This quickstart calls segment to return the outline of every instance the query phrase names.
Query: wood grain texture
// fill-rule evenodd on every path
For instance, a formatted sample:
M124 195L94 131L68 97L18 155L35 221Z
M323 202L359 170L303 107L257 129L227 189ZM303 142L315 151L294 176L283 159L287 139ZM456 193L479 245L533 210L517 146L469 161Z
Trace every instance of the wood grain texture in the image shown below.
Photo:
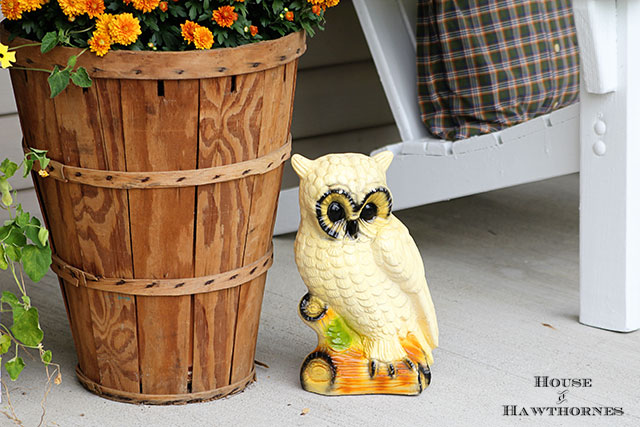
M260 144L257 155L269 152L281 145L289 132L292 113L297 65L297 61L265 72L265 88L262 126L260 130ZM277 169L259 177L254 181L253 194L247 240L244 253L244 263L251 263L267 251L271 241L276 212L283 167ZM231 378L232 382L244 377L253 367L262 300L266 278L266 274L241 286L239 291L238 312Z
M220 77L253 73L288 63L300 57L306 50L306 38L303 30L274 40L231 48L174 52L135 51L119 50L111 51L103 57L92 55L83 55L78 58L77 66L85 67L92 78L114 78L144 80L185 80ZM52 69L52 63L64 69L69 57L80 53L82 49L58 47L44 55L40 54L40 46L22 48L17 58L16 66ZM28 39L16 38L11 42L8 41L8 32L0 25L0 39L4 44L15 46L31 43Z
M247 161L257 157L263 106L264 76L262 72L249 75L201 81L200 102L200 134L199 167L210 167ZM252 177L198 188L198 203L196 243L196 276L213 274L238 268L244 264L244 252L251 207L253 183L259 177ZM195 311L193 391L197 392L231 384L231 369L238 304L239 288L235 287L227 290L194 296Z
M198 81L164 81L164 96L159 96L157 81L122 80L121 84L124 140L128 170L143 171L193 169L197 167ZM170 278L193 277L193 255L195 192L193 188L173 189L129 190L132 251L135 278ZM192 340L191 321L192 309L190 296L175 297L136 297L137 305L141 392L151 394L172 394L188 393L188 388Z
M44 73L12 70L12 79L25 140L31 147L48 150L48 157L71 164L78 164L77 151L64 146L59 131L55 102L49 98L49 87ZM72 200L80 191L78 186L71 186L52 180L41 180L41 199L46 203L42 207L49 226L53 244L52 249L71 263L80 264L82 259L76 229L75 214ZM66 304L70 315L70 323L81 369L90 378L96 381L100 379L93 336L88 293L87 289L78 289L61 280L61 284L65 289Z

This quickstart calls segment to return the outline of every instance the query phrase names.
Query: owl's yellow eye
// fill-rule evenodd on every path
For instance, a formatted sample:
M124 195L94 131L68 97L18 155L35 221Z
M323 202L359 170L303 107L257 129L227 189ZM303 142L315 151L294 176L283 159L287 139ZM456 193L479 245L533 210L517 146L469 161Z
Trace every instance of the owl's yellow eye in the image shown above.
M391 196L388 190L382 186L370 192L365 198L364 204L360 212L360 219L367 222L373 222L377 217L386 218L391 214L392 202Z
M330 190L321 197L316 203L316 217L321 228L330 236L336 238L340 235L340 232L344 230L346 221L356 209L352 198L345 190Z

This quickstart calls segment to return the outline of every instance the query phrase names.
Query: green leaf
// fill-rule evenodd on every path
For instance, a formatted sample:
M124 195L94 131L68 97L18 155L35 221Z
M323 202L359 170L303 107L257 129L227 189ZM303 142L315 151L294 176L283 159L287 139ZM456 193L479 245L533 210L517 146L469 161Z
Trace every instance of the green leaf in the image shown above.
M18 247L22 247L26 245L26 238L22 230L15 225L14 225L11 230L8 237L3 242L7 245L12 245Z
M24 368L25 364L21 357L14 357L14 358L5 363L5 367L10 376L11 380L14 381L17 379Z
M26 311L22 305L13 309L13 325L10 329L13 334L14 338L26 346L35 348L41 343L44 335L39 323L39 317L37 308L32 307L27 310Z
M41 246L46 246L48 242L49 234L48 230L46 228L42 227L41 227L38 232L38 236L39 242L43 245Z
M75 55L73 55L69 57L67 64L67 68L72 69L74 68L77 62L77 56Z
M7 334L5 333L0 336L0 355L3 354L7 353L10 347L11 343L11 337Z
M39 282L47 272L51 264L51 250L49 246L42 248L32 245L28 245L22 249L22 262L25 273L35 282Z
M45 365L49 365L51 362L52 358L52 354L50 350L47 350L42 354L41 359Z
M2 177L1 179L0 177L0 192L2 196L1 200L2 202L5 206L9 206L13 203L13 199L11 195L11 190L12 188L6 178Z
M5 251L9 259L15 262L19 262L21 258L21 249L10 245L5 247Z
M84 67L79 67L76 71L71 74L71 79L75 85L83 88L87 88L92 86L92 81L88 73Z
M57 65L56 65L48 78L48 82L50 87L51 94L50 98L54 98L62 92L68 86L70 77L70 72L66 69L60 70Z
M3 246L1 244L0 247L0 269L5 270L8 268L8 263L5 257L5 251Z
M3 291L2 296L0 299L0 302L8 304L12 307L12 309L17 307L21 307L22 305L16 296L12 293L8 291Z
M39 231L41 227L40 221L37 218L33 217L30 220L29 224L26 228L25 234L32 242L38 246L42 247L47 246L41 244L39 236Z
M59 39L58 38L58 34L55 32L50 32L46 33L42 40L41 49L41 53L46 53L53 49L58 43Z
M23 169L23 178L27 178L27 177L31 172L33 167L34 161L33 159L29 158L27 159L25 159Z
M7 158L0 165L0 172L4 173L7 179L13 176L18 168L18 165Z
M334 350L339 351L343 351L350 347L352 340L351 336L346 325L341 318L338 317L331 321L328 326L325 332L329 342L329 344Z

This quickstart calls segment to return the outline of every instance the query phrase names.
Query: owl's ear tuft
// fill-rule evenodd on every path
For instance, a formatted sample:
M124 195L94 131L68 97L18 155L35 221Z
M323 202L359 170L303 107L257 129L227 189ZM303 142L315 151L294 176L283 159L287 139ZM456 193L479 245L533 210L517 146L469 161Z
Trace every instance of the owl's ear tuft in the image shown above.
M382 171L386 172L390 165L392 161L394 156L392 152L387 150L374 155L372 157L378 165L382 170Z
M313 160L308 159L303 156L299 154L294 154L291 159L291 163L293 168L296 173L301 179L306 177L313 166Z

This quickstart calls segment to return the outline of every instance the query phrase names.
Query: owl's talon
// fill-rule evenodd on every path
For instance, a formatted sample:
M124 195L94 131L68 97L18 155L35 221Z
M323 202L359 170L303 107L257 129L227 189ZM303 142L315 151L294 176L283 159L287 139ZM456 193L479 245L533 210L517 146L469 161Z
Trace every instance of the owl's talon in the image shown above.
M431 374L430 369L428 365L420 364L418 364L418 368L420 373L424 378L426 383L425 387L430 385L431 381Z
M371 378L373 378L376 376L377 372L377 363L376 361L372 359L369 364L369 373Z
M416 371L416 367L414 363L408 358L405 358L403 361L406 366L412 371Z
M388 374L390 378L394 378L396 374L396 369L394 364L393 363L389 363L388 366Z

